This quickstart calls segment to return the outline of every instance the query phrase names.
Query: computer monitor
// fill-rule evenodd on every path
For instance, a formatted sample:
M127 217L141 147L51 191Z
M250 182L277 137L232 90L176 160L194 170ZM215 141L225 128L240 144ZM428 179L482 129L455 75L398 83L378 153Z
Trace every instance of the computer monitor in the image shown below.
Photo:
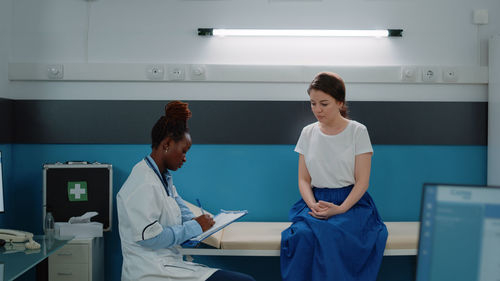
M444 280L467 281L500 280L500 187L433 184L424 184L423 195L421 207L421 222L417 263L417 281L440 281Z
M3 181L2 164L2 153L0 150L0 212L4 213L4 208L3 191Z

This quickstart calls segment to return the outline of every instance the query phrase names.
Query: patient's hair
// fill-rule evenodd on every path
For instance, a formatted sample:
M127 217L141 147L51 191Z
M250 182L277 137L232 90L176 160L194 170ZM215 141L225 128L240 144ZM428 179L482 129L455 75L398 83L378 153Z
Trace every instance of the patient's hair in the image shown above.
M345 85L343 80L338 74L330 72L319 72L315 77L311 83L307 91L310 95L310 90L314 89L315 90L319 90L331 96L336 100L341 102L344 104L340 110L341 115L346 118L348 117L347 111L348 111L345 99Z
M179 101L173 101L168 103L165 107L165 115L159 118L159 119L154 126L151 133L152 143L152 148L158 147L162 140L163 140L168 136L176 142L182 140L189 131L187 124L187 120L192 116L191 112L188 107L188 103L186 103Z

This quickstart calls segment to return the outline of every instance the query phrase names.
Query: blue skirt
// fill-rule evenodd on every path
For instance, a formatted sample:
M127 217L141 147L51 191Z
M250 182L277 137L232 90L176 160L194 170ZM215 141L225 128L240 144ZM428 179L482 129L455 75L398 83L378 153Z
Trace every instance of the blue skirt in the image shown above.
M350 210L345 213L330 217L328 220L317 219L308 214L310 210L302 199L295 203L288 215L292 225L282 232L280 259L281 273L284 281L299 281L360 280L365 281L376 280L380 265L382 260L388 234L386 227L379 215L371 196L366 191L363 196ZM316 199L330 202L339 205L346 199L352 189L353 185L345 187L332 189L326 188L313 188L313 192Z

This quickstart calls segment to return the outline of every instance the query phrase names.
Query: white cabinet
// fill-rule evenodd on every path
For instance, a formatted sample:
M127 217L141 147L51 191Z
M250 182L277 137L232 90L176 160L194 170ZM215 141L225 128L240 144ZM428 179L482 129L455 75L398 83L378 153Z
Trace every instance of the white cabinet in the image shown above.
M49 281L99 281L104 280L104 240L101 236L100 238L80 238L74 239L53 254L49 258Z

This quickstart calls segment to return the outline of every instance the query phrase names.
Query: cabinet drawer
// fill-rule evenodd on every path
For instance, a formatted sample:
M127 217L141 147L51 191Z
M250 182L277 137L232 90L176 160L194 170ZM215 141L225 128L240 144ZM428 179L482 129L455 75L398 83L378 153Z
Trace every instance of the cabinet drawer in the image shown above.
M88 264L57 264L49 263L49 280L54 281L88 281L89 279Z
M87 264L89 257L89 249L88 245L78 244L69 244L64 246L64 247L57 251L49 257L49 263L62 263L66 264L77 263L83 263Z

